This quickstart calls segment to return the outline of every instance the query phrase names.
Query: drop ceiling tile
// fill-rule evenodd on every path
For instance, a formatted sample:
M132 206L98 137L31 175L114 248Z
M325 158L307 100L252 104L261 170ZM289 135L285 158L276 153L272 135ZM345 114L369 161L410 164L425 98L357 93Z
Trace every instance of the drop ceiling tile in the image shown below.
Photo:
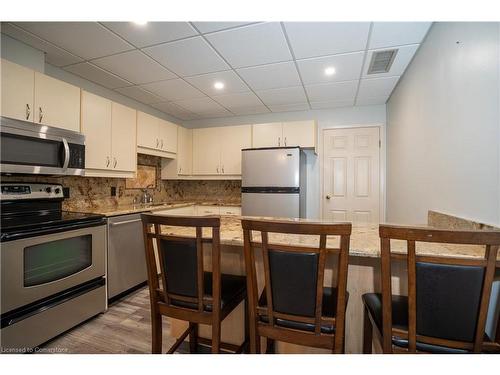
M354 106L354 100L346 100L344 101L333 101L315 102L311 102L311 108L314 109L325 109L334 108L347 107Z
M63 69L74 74L105 87L112 89L131 85L131 83L127 81L92 64L87 62L86 62L64 67Z
M211 97L217 102L223 106L231 111L236 108L245 108L258 107L263 106L262 102L259 99L254 93L250 92L246 92L244 93L240 93L228 95L218 96Z
M80 57L74 55L40 38L29 32L9 23L2 23L1 28L1 32L11 37L28 45L44 52L46 62L59 67L77 63L83 61Z
M296 68L294 62L290 61L291 62L285 62L238 69L236 70L253 90L262 90L295 86L301 85L300 79Z
M110 29L138 48L171 41L198 35L198 32L187 22L149 22L144 25L138 25L132 22L104 22L103 25Z
M150 105L153 107L163 112L178 118L182 120L190 120L199 118L199 116L176 105L176 104L169 102L160 102L162 103L157 103Z
M230 111L236 115L248 115L257 114L270 113L269 109L265 106L261 105L261 106L252 107L234 108L230 109L232 110Z
M158 96L140 88L136 86L129 86L131 87L126 87L115 89L122 94L132 98L142 103L149 104L163 101L164 99Z
M389 72L385 73L371 74L366 74L369 68L373 53L379 51L388 49L387 48L376 50L369 50L365 61L365 65L363 71L363 77L370 78L393 76L401 76L404 72L411 61L417 50L419 46L419 44L410 45L393 47L389 48L393 49L397 48L398 50L391 66Z
M355 96L358 84L358 80L352 81L338 82L325 84L320 84L305 86L310 102L339 101L346 101L350 100L354 101Z
M392 91L396 85L400 77L382 77L384 78L363 79L361 80L357 99L360 100L360 99L378 97L389 97Z
M172 80L162 81L141 85L141 87L151 92L164 98L169 101L173 101L180 100L204 97L205 95L197 89L192 86L181 79L174 79Z
M181 76L189 76L225 70L229 69L228 65L222 60L208 43L200 36L150 47L144 49L145 52L166 67Z
M189 111L203 116L206 115L220 115L229 114L231 113L221 106L209 97L202 97L204 98L189 99L187 100L177 101L173 103Z
M310 108L308 103L297 103L299 104L283 105L277 105L269 106L269 107L272 112L281 112L298 111L302 111L309 110Z
M135 84L149 83L151 82L176 78L174 74L137 49L119 54L105 57L91 61L96 65L101 67Z
M246 92L250 91L247 85L239 78L237 74L230 70L231 71L225 71L214 73L212 73L185 78L187 81L208 95L224 95L232 93ZM214 82L221 82L225 85L223 89L219 90L214 87Z
M298 60L297 63L304 85L311 84L333 82L359 79L363 64L364 52L354 52L356 53L341 54L329 56ZM335 74L329 76L325 74L325 69L331 67L335 69Z
M194 26L202 33L208 33L222 30L235 27L242 26L252 23L253 22L193 22Z
M285 28L293 51L296 59L351 52L365 50L370 26L370 22L284 22Z
M384 97L386 96L382 97L374 97L360 98L358 97L356 101L356 105L378 105L385 104L388 99L388 97Z
M280 105L289 104L306 103L307 99L305 95L304 90L302 86L293 87L256 91L256 93L260 98L266 105Z
M21 22L15 24L22 28L74 54L87 60L118 53L132 49L134 47L101 25L95 22Z
M286 61L292 59L284 34L279 23L273 22L247 26L206 35L206 37L214 47L226 60L233 68L237 68Z
M374 49L409 44L416 44L421 43L432 24L432 22L374 22L370 38L369 48Z

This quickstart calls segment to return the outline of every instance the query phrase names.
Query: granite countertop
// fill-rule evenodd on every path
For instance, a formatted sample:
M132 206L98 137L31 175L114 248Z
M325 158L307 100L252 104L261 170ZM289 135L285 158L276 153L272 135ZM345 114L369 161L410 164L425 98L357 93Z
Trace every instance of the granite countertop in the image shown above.
M353 227L350 242L350 256L375 258L380 256L380 240L377 226L370 227ZM455 245L431 243L417 243L417 255L469 258L478 258L484 256L485 247L466 245ZM221 216L221 229L220 233L222 245L243 246L243 233L240 218L236 217L227 217ZM292 245L315 246L319 246L319 236L313 236L281 234L273 234L269 233L269 242ZM194 228L164 227L162 231L166 234L195 237L195 233ZM391 240L391 250L395 253L406 254L406 241L396 240ZM339 244L339 237L329 237L327 241L327 247L334 248L338 248ZM211 237L210 229L204 229L203 236ZM254 231L254 241L260 241L260 234ZM500 263L500 254L498 260Z

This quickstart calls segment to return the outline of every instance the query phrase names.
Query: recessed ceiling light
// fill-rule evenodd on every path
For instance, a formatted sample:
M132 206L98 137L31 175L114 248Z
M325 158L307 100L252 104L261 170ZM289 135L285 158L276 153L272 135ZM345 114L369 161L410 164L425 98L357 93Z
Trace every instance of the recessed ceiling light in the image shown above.
M133 23L139 26L143 26L147 24L149 22L147 21L133 21Z
M325 75L330 76L334 75L336 71L334 67L326 67L324 71Z
M225 85L224 84L223 82L215 82L214 84L214 88L218 90L219 90L223 89Z

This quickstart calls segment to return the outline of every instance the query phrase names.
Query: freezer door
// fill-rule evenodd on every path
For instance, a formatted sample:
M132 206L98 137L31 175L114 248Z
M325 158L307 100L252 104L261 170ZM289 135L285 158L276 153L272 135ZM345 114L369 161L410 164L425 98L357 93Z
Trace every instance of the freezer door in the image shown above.
M281 218L300 218L300 198L299 194L283 193L242 193L242 216L261 216Z
M242 187L299 187L300 179L300 149L296 147L294 148L247 149L242 151Z

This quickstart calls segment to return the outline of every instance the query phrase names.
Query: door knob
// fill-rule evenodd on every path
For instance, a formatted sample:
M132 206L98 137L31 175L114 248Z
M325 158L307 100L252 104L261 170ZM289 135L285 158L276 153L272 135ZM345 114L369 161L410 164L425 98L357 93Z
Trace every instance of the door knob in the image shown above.
M330 195L326 195L326 199L329 200L331 199L331 196Z

